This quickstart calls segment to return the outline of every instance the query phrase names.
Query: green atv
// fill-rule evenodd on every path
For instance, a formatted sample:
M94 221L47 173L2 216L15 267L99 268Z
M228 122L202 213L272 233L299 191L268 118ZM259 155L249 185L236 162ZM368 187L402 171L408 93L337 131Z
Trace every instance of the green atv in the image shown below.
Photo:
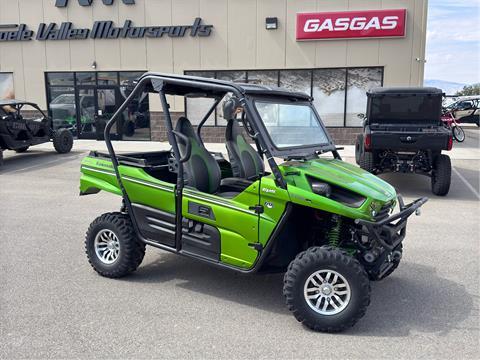
M147 245L242 273L271 272L285 272L283 290L287 305L297 319L311 329L330 332L341 331L355 324L365 313L370 301L370 280L380 280L392 273L400 262L408 217L419 209L428 199L422 198L405 205L392 186L360 168L342 161L336 148L312 104L312 98L305 94L251 84L241 84L195 77L147 73L138 80L133 91L105 127L105 139L109 154L94 152L82 160L80 188L81 195L93 194L103 190L119 195L123 198L121 211L103 214L92 222L87 232L85 244L89 262L100 275L116 279L135 271L143 259ZM159 93L171 151L140 153L115 154L110 138L110 131L130 102L143 92ZM202 145L201 128L220 105L226 122L225 139L229 161L220 153L211 153ZM186 116L179 118L174 129L167 99L169 95L182 96L186 100L212 104L195 130ZM398 204L399 212L390 214ZM264 167L264 158L268 164L269 171ZM334 154L329 157L319 156L327 153Z

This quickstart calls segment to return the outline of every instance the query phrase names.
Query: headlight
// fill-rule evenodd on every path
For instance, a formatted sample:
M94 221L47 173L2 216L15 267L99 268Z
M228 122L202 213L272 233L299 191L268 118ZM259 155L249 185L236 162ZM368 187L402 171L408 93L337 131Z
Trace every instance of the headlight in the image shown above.
M316 194L326 197L330 197L332 192L332 190L331 186L327 183L321 182L316 180L312 180L310 184L313 192Z
M336 185L326 183L314 178L308 177L308 178L312 191L316 194L326 197L350 207L359 207L365 202L366 198L356 193Z

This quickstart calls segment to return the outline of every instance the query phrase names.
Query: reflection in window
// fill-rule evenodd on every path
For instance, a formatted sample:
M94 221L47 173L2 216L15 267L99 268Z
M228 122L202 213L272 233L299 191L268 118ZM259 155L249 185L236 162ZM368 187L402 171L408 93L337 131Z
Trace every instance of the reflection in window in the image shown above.
M245 83L246 81L246 71L218 71L216 74L216 78L220 80L222 80L234 82Z
M356 68L354 69L348 69L347 80L347 95L346 118L346 126L362 126L362 120L357 115L360 113L365 113L367 101L366 92L373 87L377 87L382 85L382 68Z
M191 97L186 99L186 114L189 119L193 125L198 125L213 104L215 99L195 98ZM185 72L186 75L209 78L215 78L215 72L211 71L200 71L198 72ZM215 126L215 110L206 121L205 126Z
M311 96L311 80L312 72L309 70L289 70L285 71L280 71L280 87L282 87L292 91L303 92Z
M97 76L98 76L98 85L117 85L118 82L117 77L117 72L99 72Z
M136 97L129 103L127 108L123 113L121 132L123 140L150 140L151 136L150 121L149 97L147 92L143 92ZM129 86L120 86L120 92L121 96L120 103L123 103L133 90L133 87ZM125 80L124 84L128 82Z
M49 105L54 129L65 128L76 130L76 109L74 89L73 87L51 87L49 90L49 97L51 100Z
M76 82L77 86L80 85L96 85L96 73L94 72L80 72L76 73Z
M248 71L248 83L258 84L263 85L275 87L278 87L278 71Z
M15 97L14 86L13 73L0 73L0 99L14 99Z
M345 83L346 69L321 69L313 71L313 89L314 105L322 120L326 126L344 126L344 120L345 88Z
M47 76L47 81L48 85L57 86L73 86L74 84L74 73L65 73L61 72L63 73L48 73Z

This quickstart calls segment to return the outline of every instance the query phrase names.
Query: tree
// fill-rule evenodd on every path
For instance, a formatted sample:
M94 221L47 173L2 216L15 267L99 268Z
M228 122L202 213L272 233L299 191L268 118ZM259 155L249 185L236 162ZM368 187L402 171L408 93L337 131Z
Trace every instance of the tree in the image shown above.
M462 90L459 91L454 95L459 96L465 96L476 95L480 95L480 83L475 83L477 84L468 85L464 86Z

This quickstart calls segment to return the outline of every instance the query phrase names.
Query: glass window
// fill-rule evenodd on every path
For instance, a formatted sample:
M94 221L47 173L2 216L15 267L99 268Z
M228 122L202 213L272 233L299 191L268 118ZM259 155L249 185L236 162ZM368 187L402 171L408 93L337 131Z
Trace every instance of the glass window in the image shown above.
M346 118L346 126L362 126L362 120L357 115L361 113L365 114L367 101L366 92L373 87L377 87L382 85L382 68L356 68L354 69L348 69L347 80L347 95Z
M94 72L80 72L76 73L76 84L77 86L82 85L96 85L96 73Z
M125 81L134 81L141 77L144 73L145 72L121 72L119 73L120 77L120 83L124 82Z
M0 99L13 99L15 98L14 85L13 74L11 73L0 73Z
M49 107L52 119L54 129L67 128L74 130L76 129L76 109L74 87L49 87L49 98L50 100Z
M313 71L313 89L314 105L321 118L323 123L327 126L344 126L345 90L346 69L320 69Z
M269 86L278 87L278 71L248 71L248 83L259 84Z
M245 83L246 81L246 71L218 71L216 74L216 78L220 80L235 82Z
M286 148L300 146L307 146L324 144L328 143L328 139L315 114L310 106L302 104L291 104L256 101L255 104L259 114L273 142L277 148Z
M74 84L74 73L48 73L47 76L47 81L48 85L63 86L73 86Z
M287 70L285 71L280 71L280 87L282 87L292 91L303 92L311 96L311 80L312 72L309 70Z
M149 101L149 97L147 92L140 94L130 102L127 108L123 113L123 120L120 126L119 133L120 131L124 140L150 140L151 136ZM127 86L120 86L120 95L119 104L122 104L131 93L133 91L133 87ZM124 84L129 80L124 80Z
M117 77L118 72L100 72L97 74L98 78L98 85L116 85L118 84Z
M189 119L193 125L198 125L203 118L214 103L214 99L198 98L186 98L186 114ZM215 72L211 71L193 71L191 72L185 72L186 75L208 78L215 78ZM206 121L205 126L215 126L216 123L215 118L215 110Z

